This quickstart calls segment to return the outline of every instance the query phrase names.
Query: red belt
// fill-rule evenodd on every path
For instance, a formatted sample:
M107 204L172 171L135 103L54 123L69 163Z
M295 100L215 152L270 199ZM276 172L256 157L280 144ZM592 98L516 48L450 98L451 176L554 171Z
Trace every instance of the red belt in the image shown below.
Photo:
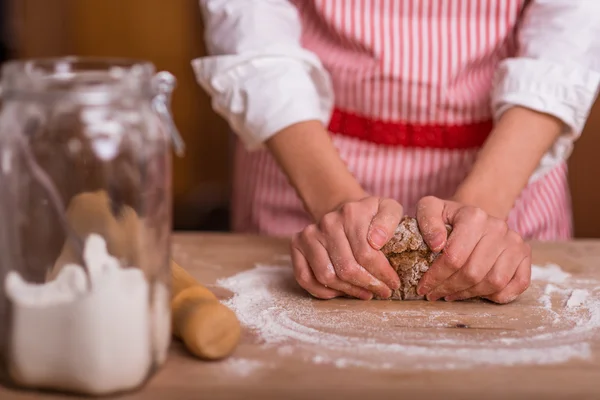
M465 149L481 147L489 134L493 126L492 120L462 125L420 125L402 122L391 122L373 119L337 109L333 113L329 126L330 132L379 144L391 146L449 149Z

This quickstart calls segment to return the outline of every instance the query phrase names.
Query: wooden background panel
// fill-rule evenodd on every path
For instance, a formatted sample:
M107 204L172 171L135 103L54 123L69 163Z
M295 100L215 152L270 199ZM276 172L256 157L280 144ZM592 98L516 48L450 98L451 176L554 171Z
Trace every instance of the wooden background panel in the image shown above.
M600 238L600 184L600 129L600 101L597 100L592 110L586 127L580 139L576 142L574 151L569 163L570 171L569 177L573 201L573 210L576 237Z
M228 130L226 125L211 109L209 99L197 84L190 63L192 59L204 54L203 30L197 0L26 0L13 0L19 35L18 57L33 57L67 55L121 57L130 57L149 60L155 63L159 70L166 70L177 76L178 84L174 94L172 107L175 121L188 147L185 158L174 158L174 174L175 228L196 228L206 213L218 206L226 206L229 194Z

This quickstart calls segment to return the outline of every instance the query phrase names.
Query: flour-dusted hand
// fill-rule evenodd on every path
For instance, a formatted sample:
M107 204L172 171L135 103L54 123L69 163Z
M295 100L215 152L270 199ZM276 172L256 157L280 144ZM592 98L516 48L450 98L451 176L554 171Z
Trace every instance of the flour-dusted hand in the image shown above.
M317 224L311 224L292 238L291 252L295 276L299 284L313 296L324 299L328 299L346 295L367 300L376 295L382 298L389 298L394 290L399 288L400 284L398 276L380 249L391 238L403 215L403 207L394 200L375 197L367 197L358 201L347 202L335 210L324 215Z
M442 298L448 301L461 300L476 297L482 297L498 303L507 303L513 301L529 287L531 272L531 249L518 233L509 229L505 221L491 216L481 209L456 202L443 200L430 196L420 200L417 207L417 219L424 239L434 251L444 250L419 282L418 293L433 301ZM448 238L445 224L450 224L453 228Z

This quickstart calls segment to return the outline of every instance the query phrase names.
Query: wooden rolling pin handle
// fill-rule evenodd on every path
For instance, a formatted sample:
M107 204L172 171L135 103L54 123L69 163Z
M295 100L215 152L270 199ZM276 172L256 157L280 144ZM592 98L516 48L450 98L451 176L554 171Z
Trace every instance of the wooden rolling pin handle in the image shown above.
M211 291L201 285L181 267L172 261L171 265L172 279L172 298L171 302L173 334L182 340L191 353L203 359L212 360L221 359L231 354L238 345L241 334L241 330L239 322L234 312L222 304Z

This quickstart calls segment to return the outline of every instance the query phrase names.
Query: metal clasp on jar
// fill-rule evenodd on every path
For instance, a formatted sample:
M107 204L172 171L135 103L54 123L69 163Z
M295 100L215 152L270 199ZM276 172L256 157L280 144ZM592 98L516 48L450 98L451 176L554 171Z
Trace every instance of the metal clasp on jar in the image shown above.
M177 127L173 119L171 109L171 96L176 84L176 77L170 73L165 71L160 71L153 78L153 84L157 93L152 102L153 107L160 117L167 124L175 152L180 157L184 155L185 151L185 144Z

